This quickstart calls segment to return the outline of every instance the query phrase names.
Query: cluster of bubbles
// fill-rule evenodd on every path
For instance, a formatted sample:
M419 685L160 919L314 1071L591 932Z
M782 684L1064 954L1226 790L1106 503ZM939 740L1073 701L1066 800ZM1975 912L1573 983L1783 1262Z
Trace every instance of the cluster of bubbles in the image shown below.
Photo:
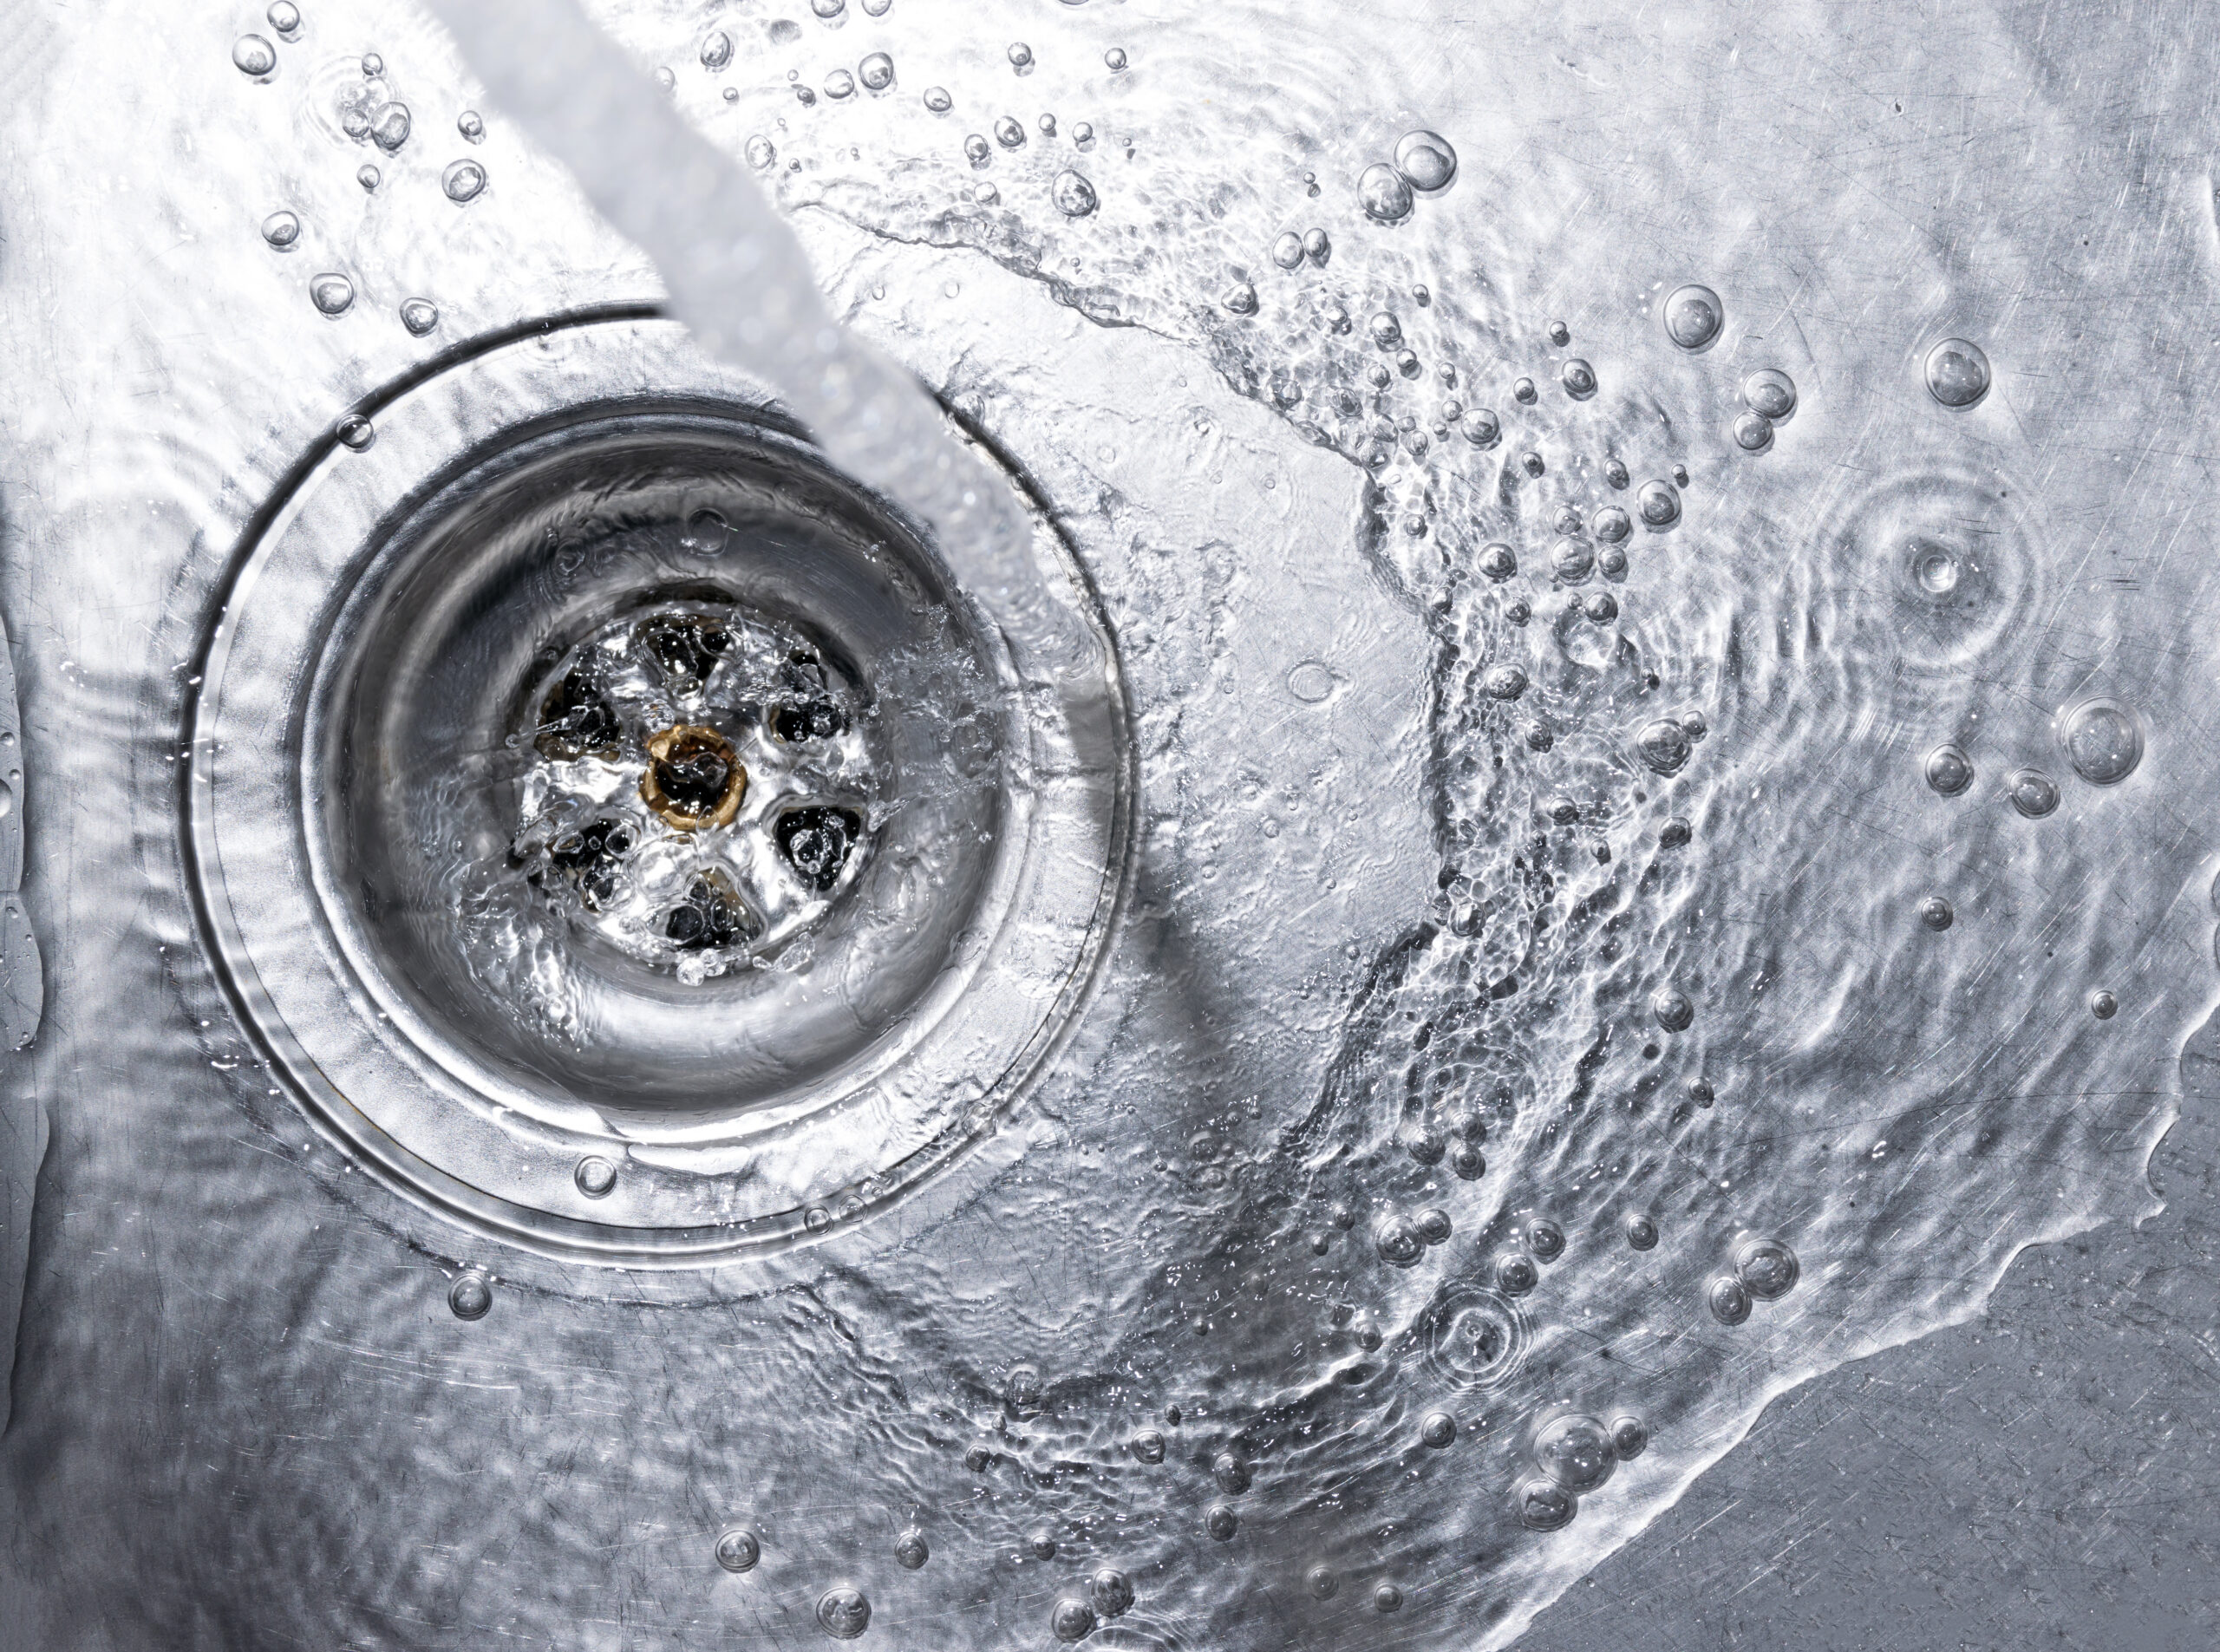
M1382 224L1398 224L1411 216L1417 197L1438 195L1450 187L1459 167L1456 153L1448 141L1435 132L1421 129L1407 133L1395 146L1392 163L1374 163L1364 168L1357 181L1358 201L1369 219Z
M413 116L408 106L393 95L382 56L373 51L360 59L361 79L340 88L334 109L341 132L357 143L371 146L387 156L399 155L413 133ZM358 294L352 278L342 271L328 271L313 275L308 286L311 304L321 315L335 320L352 311ZM441 180L443 194L460 206L483 193L488 179L482 165L465 158L446 167ZM276 50L263 36L250 35L235 42L232 62L253 80L266 82L276 75ZM265 245L279 253L291 253L302 245L304 225L297 212L281 208L266 215L259 228ZM441 315L435 304L422 297L409 297L398 305L398 317L411 336L424 337L437 329ZM288 42L299 38L301 16L291 0L275 0L267 15L271 27ZM466 141L482 142L486 126L478 111L467 109L458 117L457 130ZM383 180L380 167L366 161L356 174L365 192L376 190ZM367 421L350 419L340 426L341 439L359 450L370 445L367 435L349 441L349 430L369 431Z

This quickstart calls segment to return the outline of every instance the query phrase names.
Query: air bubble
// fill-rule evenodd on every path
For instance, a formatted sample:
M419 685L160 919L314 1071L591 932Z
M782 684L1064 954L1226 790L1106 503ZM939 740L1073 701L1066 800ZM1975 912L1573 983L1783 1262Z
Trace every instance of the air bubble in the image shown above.
M1686 763L1692 748L1684 727L1670 719L1658 719L1647 725L1636 738L1637 749L1646 766L1661 775L1675 774Z
M274 0L266 11L266 20L281 38L290 41L299 30L301 24L300 12L291 0Z
M1483 688L1489 697L1500 701L1514 701L1523 695L1527 686L1526 674L1518 666L1505 663L1490 668L1484 676Z
M1936 402L1948 408L1959 410L1974 406L1985 397L1991 384L1990 366L1983 350L1970 342L1958 338L1948 338L1933 346L1925 359L1924 370L1925 383Z
M441 181L442 189L447 199L458 204L465 204L477 198L485 189L487 180L486 170L474 161L465 160L454 162L444 170Z
M1681 509L1679 496L1673 485L1662 480L1653 480L1643 484L1637 493L1637 509L1644 524L1653 530L1668 530L1679 520Z
M1575 400L1584 401L1594 396L1598 388L1595 373L1590 362L1579 358L1571 358L1562 364L1559 373L1560 382L1566 393Z
M1760 369L1747 375L1741 387L1741 396L1749 411L1777 425L1791 418L1799 402L1794 383L1786 373L1776 369Z
M1516 554L1509 545L1498 542L1491 544L1485 547L1478 559L1478 565L1481 572L1492 582L1501 583L1513 577L1518 571Z
M1385 1212L1375 1223L1373 1234L1375 1249L1381 1258L1397 1268L1407 1268L1415 1264L1424 1254L1426 1248L1425 1237L1415 1220L1401 1211Z
M1527 1481L1518 1494L1519 1519L1528 1529L1544 1532L1559 1530L1570 1524L1577 1513L1577 1498L1554 1481L1544 1478Z
M1539 1262L1545 1263L1555 1262L1564 1251L1566 1241L1563 1230L1557 1223L1547 1218L1538 1218L1527 1224L1525 1235L1526 1247Z
M375 191L382 180L382 175L378 167L374 165L366 164L358 169L356 179L360 186L367 192Z
M1618 1463L1610 1432L1597 1418L1586 1415L1564 1415L1546 1421L1535 1435L1533 1453L1537 1465L1554 1483L1577 1494L1596 1490L1608 1481Z
M1737 1277L1751 1296L1760 1301L1774 1301L1786 1295L1795 1285L1800 1275L1800 1265L1792 1250L1784 1243L1773 1238L1756 1238L1745 1243L1737 1252L1734 1263Z
M983 136L975 134L967 136L963 141L963 149L974 169L983 168L988 165L991 157L991 150L988 141Z
M845 0L811 0L811 10L819 19L828 22L840 17L845 10Z
M1622 1461L1633 1460L1646 1450L1649 1439L1649 1427L1642 1420L1632 1415L1622 1415L1613 1420L1610 1426L1612 1450Z
M1237 1517L1231 1507L1221 1504L1211 1505L1206 1512L1205 1528L1210 1537L1218 1541L1228 1541L1235 1535L1238 1525Z
M1622 1228L1629 1247L1640 1252L1653 1249L1659 1241L1659 1230L1654 1218L1646 1213L1631 1211L1623 1220Z
M1302 244L1305 257L1315 265L1323 267L1329 263L1331 254L1331 241L1326 232L1318 228L1314 228L1304 232Z
M1667 299L1662 313L1664 327L1672 341L1685 350L1694 351L1705 350L1718 338L1723 324L1723 306L1716 292L1706 286L1691 284L1675 290Z
M310 285L310 296L315 307L326 317L336 317L344 314L354 303L355 290L352 283L344 274L328 272L313 278Z
M1154 1430L1145 1430L1134 1434L1132 1444L1135 1457L1143 1463L1152 1465L1162 1463L1166 1453L1166 1443L1163 1434Z
M2109 990L2099 989L2092 992L2088 998L2088 1006L2093 1015L2099 1020L2109 1020L2116 1014L2119 1007L2116 996Z
M2027 819L2042 819L2054 812L2060 803L2060 792L2056 784L2045 772L2031 767L2023 767L2013 771L2006 779L2007 794L2016 811Z
M289 251L297 244L301 232L301 225L297 216L287 210L271 213L261 225L262 236L269 245L279 251Z
M826 1592L818 1602L816 1615L822 1629L835 1639L854 1639L864 1633L869 1623L872 1608L864 1592L852 1587L839 1587ZM830 0L836 11L843 0ZM828 0L814 0L820 9Z
M944 88L937 86L927 88L923 95L924 105L930 113L942 114L949 112L952 107L952 97Z
M241 36L232 47L232 60L240 72L258 80L265 80L274 73L277 66L277 54L274 47L265 37L251 34Z
M1112 47L1106 51L1104 60L1107 67L1113 73L1125 71L1128 65L1128 56L1122 48Z
M1673 986L1659 989L1654 996L1651 1006L1654 1017L1660 1027L1668 1032L1683 1032L1693 1023L1694 1005L1686 994Z
M1381 1583L1375 1588L1373 1599L1375 1610L1385 1615L1399 1611L1403 1603L1402 1591L1394 1583Z
M483 140L486 129L482 116L476 110L464 110L458 118L457 126L459 133L466 140L474 144Z
M1932 749L1924 760L1923 772L1928 786L1941 796L1952 797L1961 794L1970 786L1975 776L1975 769L1969 756L1956 745L1945 743Z
M920 1570L930 1558L930 1546L924 1532L913 1525L899 1533L894 1544L894 1556L898 1565L908 1571Z
M1631 533L1631 520L1627 512L1616 506L1607 506L1596 511L1591 519L1590 530L1595 538L1606 544L1616 544L1625 540Z
M1053 203L1062 214L1068 218L1083 218L1097 211L1099 199L1089 180L1076 171L1068 169L1058 173L1052 184L1051 195Z
M473 1269L461 1273L454 1282L447 1295L448 1305L455 1318L467 1322L476 1321L486 1316L493 1303L490 1278L481 1270Z
M751 166L759 171L767 169L775 163L777 156L776 146L767 137L759 134L749 137L745 147L746 157Z
M1027 134L1022 123L1013 117L1006 115L996 121L992 128L996 141L1004 148L1013 149L1022 147L1027 141Z
M1514 399L1523 405L1532 405L1537 399L1538 392L1533 381L1529 377L1521 376L1513 382L1512 391Z
M2084 780L2095 786L2108 787L2125 780L2137 768L2144 754L2145 741L2140 720L2131 708L2109 699L2093 699L2070 708L2059 720L2059 735L2072 767Z
M1946 898L1936 893L1922 898L1917 909L1920 920L1928 929L1939 932L1951 927L1955 918L1953 905Z
M1028 44L1019 42L1011 43L1007 49L1007 57L1014 69L1022 74L1030 69L1034 64L1034 55Z
M1398 223L1409 217L1414 202L1410 185L1395 168L1383 164L1375 164L1365 169L1358 181L1358 199L1364 211L1373 220L1384 224Z
M1447 140L1428 130L1414 130L1399 140L1394 152L1394 170L1411 189L1431 195L1449 187L1457 173L1457 156Z
M387 103L376 114L371 126L370 136L380 149L389 154L396 153L404 146L412 128L412 115L407 106L397 101Z
M842 101L852 95L855 89L855 80L845 69L836 69L828 74L823 84L826 95L835 101Z
M1523 1252L1511 1252L1498 1259L1495 1270L1497 1287L1505 1295L1514 1296L1525 1295L1536 1288L1539 1281L1538 1269L1532 1258Z
M1752 1299L1747 1290L1739 1279L1728 1277L1714 1278L1707 1288L1707 1300L1712 1313L1720 1322L1731 1326L1740 1325L1748 1319L1752 1307Z
M874 52L864 57L859 65L858 77L864 87L873 93L885 92L893 84L895 78L894 66L889 55L883 52Z
M1245 317L1256 314L1258 308L1257 295L1253 285L1244 281L1231 285L1221 296L1221 304L1229 312Z
M728 1528L719 1536L714 1551L716 1562L725 1570L735 1573L743 1573L754 1569L761 1557L760 1541L751 1531L742 1528Z
M1584 540L1568 537L1557 541L1552 547L1551 556L1552 575L1558 583L1577 586L1590 578L1594 571L1596 555L1595 548Z
M1270 254L1273 263L1282 270L1294 270L1303 262L1304 253L1302 238L1292 231L1283 232L1274 241Z
M1091 1602L1097 1612L1107 1619L1121 1616L1133 1606L1135 1597L1133 1584L1126 1573L1113 1567L1097 1570L1090 1578L1089 1586Z
M1421 1442L1431 1449L1443 1449L1453 1444L1456 1438L1457 1426L1454 1418L1447 1414L1437 1412L1427 1416L1421 1423L1420 1433Z
M1733 428L1734 438L1739 447L1747 453L1762 453L1772 446L1774 437L1773 423L1763 415L1754 412L1746 411L1735 419Z

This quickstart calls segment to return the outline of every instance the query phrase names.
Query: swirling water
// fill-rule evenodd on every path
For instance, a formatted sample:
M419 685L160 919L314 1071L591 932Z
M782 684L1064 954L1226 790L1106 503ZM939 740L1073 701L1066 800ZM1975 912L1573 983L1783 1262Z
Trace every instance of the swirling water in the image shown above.
M356 395L477 330L652 289L652 276L479 95L436 29L401 9L321 14L252 50L205 20L159 18L142 65L88 33L58 45L38 166L10 203L56 212L87 173L136 179L198 238L177 277L127 214L94 215L77 246L39 250L55 312L9 322L10 351L80 392L18 403L9 441L55 488L9 500L13 525L68 552L9 564L25 613L36 877L69 977L31 1071L58 1124L45 1254L19 1363L14 1518L58 1560L23 1592L55 1624L95 1604L125 1645L404 1636L410 1644L755 1641L1193 1645L1500 1644L1717 1457L1781 1388L1969 1312L2019 1247L2140 1209L2178 1045L2211 1004L2197 692L2210 649L2186 630L2202 588L2159 499L2054 456L2169 417L2166 394L2115 356L2125 412L2029 372L2052 340L2010 302L2062 231L1980 202L1982 256L1888 229L1868 172L1752 216L1746 161L1641 138L1715 40L1607 49L1561 74L1589 103L1429 52L1423 11L1367 13L1362 36L1273 8L982 10L954 32L926 6L635 8L604 17L725 153L761 167L859 323L1006 440L1064 512L1113 608L1140 718L1146 833L1139 894L1105 997L979 1197L851 1262L667 1287L479 1256L463 1236L409 1227L257 1078L197 962L171 848L177 664L222 552L296 452ZM2084 118L2018 41L2045 167L2068 173ZM351 134L334 85L407 88L414 135ZM189 1557L119 1489L152 1482L212 1523ZM1508 24L1504 64L1557 62L1580 16ZM1792 124L1778 46L1741 95ZM82 1428L95 1398L158 1420L118 1437ZM206 106L182 101L152 65L206 62Z

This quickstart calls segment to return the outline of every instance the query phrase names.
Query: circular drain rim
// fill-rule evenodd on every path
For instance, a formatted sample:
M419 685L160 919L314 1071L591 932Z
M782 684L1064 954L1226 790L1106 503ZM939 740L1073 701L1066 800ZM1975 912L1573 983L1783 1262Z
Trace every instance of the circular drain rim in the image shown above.
M956 1068L937 1073L906 1044L881 1071L800 1107L750 1109L754 1148L695 1124L644 1145L598 1115L524 1113L457 1084L346 955L307 875L283 883L294 921L317 909L271 981L269 914L240 911L236 795L258 761L297 788L305 711L321 638L271 687L271 658L256 650L254 588L288 532L333 503L357 531L328 539L344 573L323 594L330 611L344 604L377 541L375 530L503 442L584 408L655 402L710 407L791 447L814 452L759 384L700 357L677 324L646 317L588 317L504 339L393 387L379 410L375 446L356 452L326 441L257 515L232 557L186 707L181 820L187 889L219 983L273 1077L349 1158L420 1209L521 1251L553 1259L653 1270L708 1267L842 1232L924 1185L986 1137L1070 1035L1094 989L1133 875L1135 756L1113 639L1083 571L1015 475L1010 483L1100 648L1100 677L1026 685L1026 702L1081 722L1098 761L1079 783L1061 780L1057 748L1017 748L1010 768L1034 783L1014 792L1013 902L972 950L957 1005L999 976L1028 983L1019 1017L963 1027ZM280 757L238 747L258 681L288 708ZM761 1176L757 1148L789 1137L813 1144L820 1160L798 1194L794 1179ZM624 1166L615 1190L585 1192L577 1170L591 1156ZM282 836L304 872L303 813L296 798ZM1013 969L1006 954L1030 916L1032 954ZM1057 838L1040 835L1043 820L1076 807ZM1042 928L1034 910L1046 888L1048 915L1075 920ZM782 1188L787 1196L748 1205L744 1191ZM323 966L304 990L298 966L312 956ZM1042 807L1041 788L1061 785L1055 807ZM1042 932L1062 942L1036 963ZM363 1052L379 1055L364 1081Z

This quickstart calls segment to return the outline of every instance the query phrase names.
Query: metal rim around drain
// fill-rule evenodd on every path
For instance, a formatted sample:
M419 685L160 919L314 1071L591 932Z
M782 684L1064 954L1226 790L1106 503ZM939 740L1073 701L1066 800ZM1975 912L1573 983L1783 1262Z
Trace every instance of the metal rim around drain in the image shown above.
M371 447L332 447L298 473L239 549L186 715L186 859L196 910L225 993L285 1088L349 1154L421 1209L535 1255L647 1269L709 1265L847 1228L920 1186L993 1128L1062 1039L1090 992L1127 879L1133 792L1126 714L1107 628L1077 565L1031 501L1038 557L1098 638L1100 669L1024 682L1013 648L953 586L927 538L904 513L831 471L759 386L701 358L675 323L596 320L493 346L395 394L377 413ZM500 876L500 809L514 795L515 684L527 656L574 643L595 605L669 595L757 606L844 656L874 708L875 785L899 806L844 809L872 845L802 932L721 976L694 981L586 945L568 960L587 1010L571 1026L519 1008L448 929L457 878ZM681 530L714 498L747 531L699 567ZM769 710L736 691L695 743L722 753ZM734 821L742 786L712 809L663 823L682 853ZM930 621L957 643L918 668L911 630ZM952 723L972 728L970 767L940 761Z

